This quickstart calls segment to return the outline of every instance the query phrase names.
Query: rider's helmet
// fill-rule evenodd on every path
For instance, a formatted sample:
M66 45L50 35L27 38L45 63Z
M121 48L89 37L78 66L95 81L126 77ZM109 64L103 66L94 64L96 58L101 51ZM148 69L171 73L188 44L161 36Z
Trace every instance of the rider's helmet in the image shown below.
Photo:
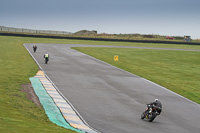
M154 102L157 102L158 100L159 99L155 99Z

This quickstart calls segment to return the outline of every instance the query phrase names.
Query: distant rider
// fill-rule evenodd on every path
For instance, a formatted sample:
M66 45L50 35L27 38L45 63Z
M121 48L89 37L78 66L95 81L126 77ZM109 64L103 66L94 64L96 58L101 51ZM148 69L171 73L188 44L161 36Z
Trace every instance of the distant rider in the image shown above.
M154 102L152 102L148 104L147 103L148 110L146 111L149 111L145 113L151 113L152 109L153 106L154 108L154 106L158 108L159 108L159 112L158 113L160 114L162 110L162 106L161 102L157 99L155 99Z
M44 55L44 59L48 61L49 61L49 54L46 52Z
M37 47L35 44L33 47L34 53L35 51L36 53Z

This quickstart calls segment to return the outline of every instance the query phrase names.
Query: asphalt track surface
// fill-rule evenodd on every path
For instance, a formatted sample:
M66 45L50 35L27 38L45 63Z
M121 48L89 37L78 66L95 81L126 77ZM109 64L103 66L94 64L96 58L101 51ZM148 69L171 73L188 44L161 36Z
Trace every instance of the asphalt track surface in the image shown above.
M82 45L58 44L37 44L38 48L35 54L32 49L33 44L24 44L29 50L40 66L55 85L64 96L70 102L85 121L92 127L102 133L200 133L200 105L170 91L165 88L158 85L147 80L125 71L103 62L87 55L71 49L70 47L115 47L113 46L104 46ZM155 99L156 97L163 103L163 112L151 123L140 119L141 114L145 109L147 103ZM43 56L45 52L48 52L50 56L50 60L48 64L44 64ZM180 49L167 49L170 50L182 50ZM135 47L126 47L129 48L137 48Z

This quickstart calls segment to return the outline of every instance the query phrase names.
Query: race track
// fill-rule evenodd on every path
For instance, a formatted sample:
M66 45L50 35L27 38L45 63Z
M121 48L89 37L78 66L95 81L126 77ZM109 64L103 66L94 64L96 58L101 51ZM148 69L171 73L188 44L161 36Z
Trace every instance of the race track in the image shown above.
M43 70L60 91L69 101L89 125L100 132L105 133L200 133L200 105L195 103L168 90L156 84L142 78L120 69L72 49L70 47L74 46L77 47L84 47L88 46L97 47L107 47L105 46L83 45L57 44L37 44L38 48L37 52L34 54L32 48L33 44L25 44L25 45ZM141 114L145 109L147 103L155 99L156 97L163 103L163 112L151 123L140 119ZM43 56L45 52L48 52L50 56L50 60L48 64L44 64ZM171 50L182 50L180 49L168 49ZM130 48L137 48L135 47L127 47Z

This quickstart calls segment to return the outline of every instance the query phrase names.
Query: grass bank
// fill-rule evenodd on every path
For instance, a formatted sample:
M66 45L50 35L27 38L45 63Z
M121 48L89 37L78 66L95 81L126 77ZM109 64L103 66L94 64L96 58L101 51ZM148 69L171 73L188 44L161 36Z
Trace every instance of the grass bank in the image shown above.
M200 104L200 87L199 89L200 83L199 81L200 77L200 62L199 58L200 56L200 52L182 51L158 50L139 49L115 48L72 48L92 56L113 65L130 72L137 75L145 78L167 88L187 98ZM114 62L114 55L119 55L119 62Z
M43 109L38 107L33 103L26 98L26 94L20 90L22 89L21 86L23 84L29 83L29 77L33 77L36 73L38 71L38 67L32 59L29 54L23 46L22 43L29 43L28 38L23 39L23 38L4 37L0 36L0 70L1 74L0 79L0 132L3 133L26 133L24 132L31 133L50 133L48 132L55 133L72 133L73 131L65 129L56 125L49 121ZM34 38L35 42L40 41Z
M200 46L186 45L159 44L130 43L120 42L114 42L92 41L77 40L61 39L33 38L25 37L18 37L0 36L0 70L1 74L0 81L0 131L8 133L10 132L15 133L27 132L32 133L39 132L46 133L44 132L58 133L66 132L71 133L72 131L64 129L64 128L57 126L49 121L43 109L40 108L26 98L26 94L20 91L22 89L21 86L23 84L30 83L29 78L34 76L38 70L37 66L23 45L25 43L49 43L72 44L78 44L111 45L133 46L150 47L175 48L200 49ZM89 53L98 58L102 57L104 57L100 59L107 61L105 58L111 57L110 63L112 63L113 58L113 54L119 54L120 60L127 58L126 62L127 66L118 65L120 67L124 67L125 70L130 69L132 70L134 66L139 63L134 63L133 60L137 60L134 57L138 56L138 62L140 62L140 59L149 53L142 52L135 55L134 52L138 51L124 51L124 49L113 49L114 51L110 49L94 49L88 48L91 52ZM137 71L144 71L141 69L147 69L142 67L138 70L135 68L134 73L140 75ZM193 81L196 86L200 86L194 81ZM193 72L196 72L196 68L194 68ZM148 78L152 78L150 74ZM192 77L195 79L200 77ZM199 90L195 93L199 94ZM200 75L197 72L196 75ZM186 57L191 55L183 56ZM153 51L152 49L148 51ZM199 56L198 54L194 56ZM193 55L191 59L193 59ZM190 76L194 76L193 74ZM156 79L156 75L154 78ZM195 87L194 90L196 91ZM120 62L117 63L120 64Z

